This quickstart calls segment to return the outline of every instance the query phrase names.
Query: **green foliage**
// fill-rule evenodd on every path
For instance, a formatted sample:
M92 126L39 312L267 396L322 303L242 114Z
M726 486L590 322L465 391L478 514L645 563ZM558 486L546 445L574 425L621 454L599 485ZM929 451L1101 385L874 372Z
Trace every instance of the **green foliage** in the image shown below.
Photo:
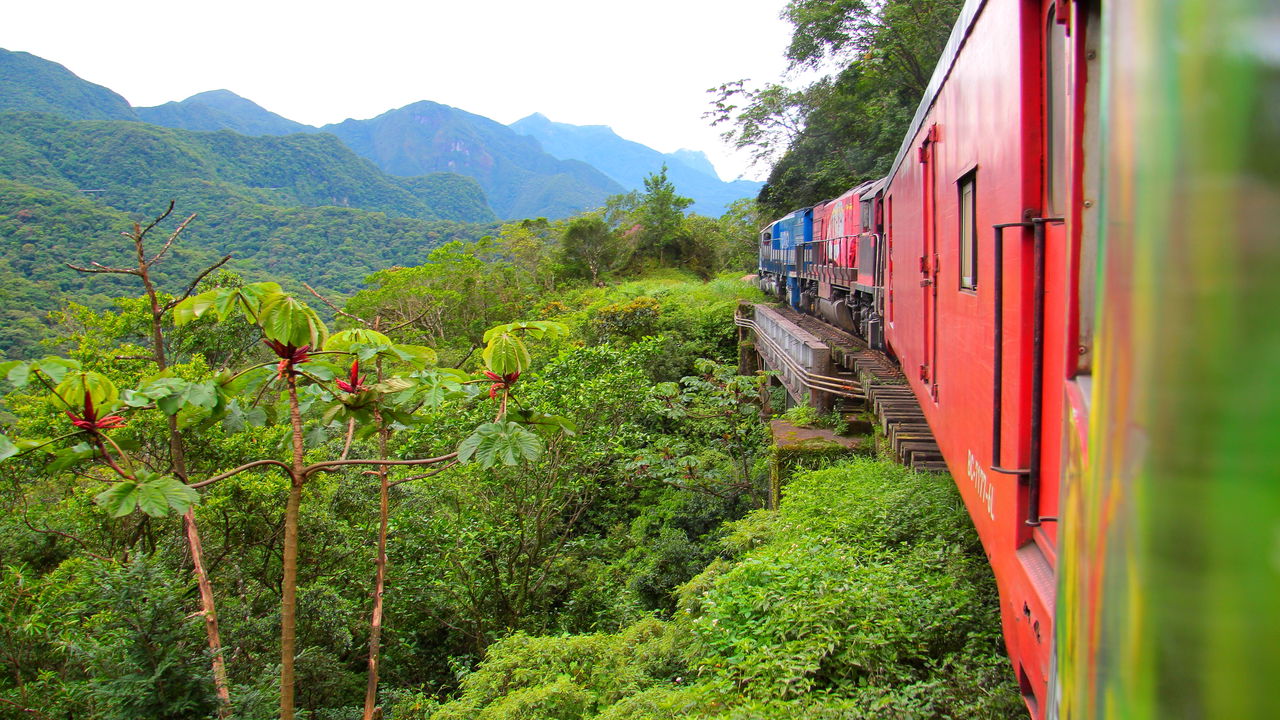
M480 670L464 678L460 700L447 704L429 717L433 720L476 719L503 720L529 717L574 719L595 716L601 709L656 682L670 681L684 671L679 657L687 640L666 624L651 619L641 621L619 634L542 638L518 634L490 646Z
M625 302L608 305L595 309L587 329L588 337L597 341L618 340L637 341L641 338L655 333L662 306L656 300L650 297L642 296Z
M175 478L140 470L132 480L127 479L116 482L107 490L95 497L95 502L105 508L114 517L126 516L137 509L152 517L164 517L171 509L181 515L199 500L199 493Z
M734 560L716 562L683 589L682 612L670 622L645 620L618 634L532 638L517 636L491 647L483 664L463 682L463 694L430 717L520 717L505 712L525 698L560 698L570 689L577 703L558 706L559 718L873 718L934 717L1005 718L1021 713L1021 702L1002 654L997 596L979 545L948 477L915 475L897 465L859 460L795 478L778 512L763 511L735 524L733 534L756 537L731 543ZM638 634L655 640L629 649L625 643Z
M564 231L560 250L563 262L569 270L581 277L589 277L592 284L596 284L601 274L613 270L624 256L624 246L618 233L611 228L599 212L571 218Z
M717 87L711 116L713 124L726 126L724 136L738 147L751 149L757 161L774 161L767 184L758 197L762 207L771 217L832 198L861 181L886 175L963 3L959 0L891 0L873 3L860 0L791 0L782 14L794 27L787 53L793 68L826 69L826 75L806 88L795 89L776 84L750 89L741 80Z
M536 435L513 422L502 422L479 425L475 432L460 444L458 450L459 459L465 463L474 457L480 466L487 469L500 462L505 465L515 465L523 461L534 460L542 453L543 445Z
M646 177L637 216L640 224L640 233L638 239L638 252L658 259L665 265L670 266L679 262L681 256L677 253L678 233L684 219L684 211L692 203L692 199L677 195L675 187L667 178L667 168L665 163L659 172Z
M133 120L136 115L124 98L106 88L81 80L64 67L24 52L13 52L0 49L0 111L23 110L43 112L56 112L83 119Z
M487 342L482 338L486 330L521 314L529 301L528 279L520 276L512 265L502 260L487 261L483 256L491 249L486 243L472 244L453 242L432 250L426 263L413 267L393 268L372 274L366 279L370 287L356 294L346 305L346 311L362 317L381 317L387 326L405 325L406 335L438 349L451 349L460 358Z
M153 557L142 554L125 563L71 560L46 576L28 567L10 566L0 572L0 596L4 613L0 628L0 642L7 667L2 687L6 698L49 717L83 717L104 720L134 720L141 717L171 720L210 716L214 707L202 645L202 622L186 610L187 585Z
M806 403L806 404L797 405L789 409L780 416L780 419L798 427L815 427L823 423L823 417L812 406Z

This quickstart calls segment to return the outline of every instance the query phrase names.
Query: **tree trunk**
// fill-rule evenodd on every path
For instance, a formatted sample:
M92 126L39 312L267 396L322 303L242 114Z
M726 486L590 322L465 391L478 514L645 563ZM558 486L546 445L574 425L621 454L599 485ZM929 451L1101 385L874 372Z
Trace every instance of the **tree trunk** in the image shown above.
M280 720L294 720L295 673L294 668L296 628L296 598L299 510L304 479L303 475L304 459L303 432L297 394L296 379L290 366L287 379L293 440L293 467L290 473L291 485L285 512L282 593Z
M368 675L364 708L363 720L375 720L381 715L377 707L377 692L379 680L380 642L383 611L383 599L387 561L386 550L389 508L388 466L382 465L377 467L380 484L380 519L370 638L369 647ZM386 459L389 431L383 426L380 410L375 408L374 417L379 429L379 459Z
M223 655L213 590L203 559L202 544L192 508L183 515L183 526L187 539L198 587L206 629L207 641L210 650L215 691L218 701L217 717L224 720L232 716L228 677ZM139 259L139 273L151 306L153 357L159 371L167 369L167 358L165 350L162 324L164 312L150 278L141 235L135 238ZM168 416L167 420L169 445L174 472L183 483L190 483L185 462L185 450L179 430L176 416Z
M193 571L197 579L208 644L212 655L212 667L216 693L218 700L218 717L224 720L233 716L229 690L229 683L222 648L212 586L203 562L202 546L195 521L193 510L189 509L183 517L183 523L193 563Z

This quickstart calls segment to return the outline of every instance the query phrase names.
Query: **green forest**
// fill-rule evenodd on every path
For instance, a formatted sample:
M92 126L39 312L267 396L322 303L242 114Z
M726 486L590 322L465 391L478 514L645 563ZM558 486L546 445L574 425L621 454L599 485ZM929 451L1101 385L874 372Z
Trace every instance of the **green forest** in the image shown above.
M959 3L909 0L879 4L792 1L794 63L838 61L839 71L803 93L731 83L720 89L717 112L734 141L780 158L759 203L741 200L719 219L693 214L664 169L595 210L559 220L495 221L475 183L457 176L390 178L321 135L252 138L175 130L110 119L75 122L29 111L0 114L0 393L0 719L585 720L589 719L1006 718L1025 712L1004 649L992 575L951 477L914 473L877 454L883 438L867 437L867 451L783 458L768 425L788 404L767 373L740 374L736 308L766 299L745 276L756 266L757 227L778 209L883 169L910 114L901 41L924 64ZM836 143L854 146L819 179L797 184L791 172ZM801 406L783 418L847 431L849 417L821 417ZM929 18L920 33L903 35L897 17L910 10ZM871 115L882 124L877 138L843 135ZM765 132L793 122L790 136Z
M683 199L659 174L641 195L615 198L607 211L562 222L515 222L479 242L451 242L434 249L423 265L379 271L325 322L314 308L333 301L215 270L194 287L150 273L181 247L183 229L166 222L129 228L116 240L137 259L107 274L135 285L140 295L103 311L72 303L56 314L58 355L0 365L6 384L0 558L1 717L188 718L525 718L1006 717L1020 706L1002 651L995 591L980 547L949 477L913 474L885 460L828 458L790 470L782 505L768 510L771 462L765 377L736 375L735 306L762 298L741 276L754 244L753 221L682 216ZM674 267L704 266L704 277Z

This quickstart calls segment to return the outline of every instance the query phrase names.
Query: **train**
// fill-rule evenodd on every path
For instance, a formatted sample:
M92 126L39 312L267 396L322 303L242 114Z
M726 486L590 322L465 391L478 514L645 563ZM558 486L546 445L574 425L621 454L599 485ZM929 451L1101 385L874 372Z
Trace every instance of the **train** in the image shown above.
M761 230L757 282L777 300L855 334L897 362L925 416L982 541L999 589L1004 638L1029 714L1034 719L1277 718L1271 685L1280 674L1280 186L1280 4L1266 0L967 0L889 173L812 207L798 208Z

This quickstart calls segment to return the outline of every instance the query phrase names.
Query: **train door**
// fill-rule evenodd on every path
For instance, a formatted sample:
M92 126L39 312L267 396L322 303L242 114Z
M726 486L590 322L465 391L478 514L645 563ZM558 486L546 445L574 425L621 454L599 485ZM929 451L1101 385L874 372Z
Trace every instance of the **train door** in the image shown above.
M919 160L922 165L922 199L923 247L920 265L923 316L923 363L920 368L920 379L936 402L938 394L937 371L937 298L938 256L936 244L936 157L937 125L929 128L919 148Z

